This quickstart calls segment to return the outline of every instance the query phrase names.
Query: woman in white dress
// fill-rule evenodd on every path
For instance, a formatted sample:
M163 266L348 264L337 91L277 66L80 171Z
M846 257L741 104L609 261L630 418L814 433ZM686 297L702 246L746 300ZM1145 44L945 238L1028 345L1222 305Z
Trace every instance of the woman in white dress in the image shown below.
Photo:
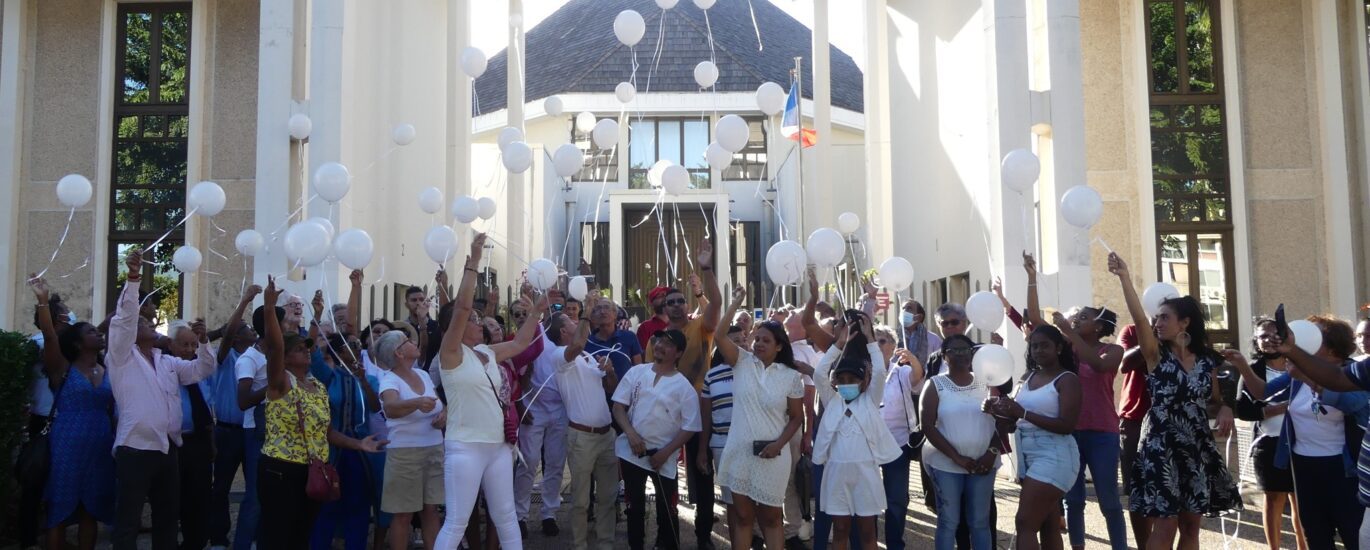
M759 522L767 548L783 548L782 510L787 485L790 478L789 442L801 427L803 416L802 400L804 388L800 372L795 368L792 348L780 323L769 321L758 325L751 353L742 350L727 337L728 325L720 323L713 339L725 363L734 365L733 419L728 438L717 468L717 484L731 489L737 521L729 525L733 549L751 547L752 523ZM739 286L734 290L729 309L723 318L731 318L746 298L746 288Z
M448 401L444 469L446 519L434 545L441 550L456 550L466 528L479 493L483 492L491 519L495 525L503 548L519 550L522 546L513 499L513 462L516 449L505 426L506 408L511 406L498 363L514 357L529 346L536 334L542 312L546 309L546 296L535 306L514 340L490 346L484 344L484 329L472 307L477 271L485 239L485 234L477 234L472 243L451 320L444 333L439 355L441 379Z

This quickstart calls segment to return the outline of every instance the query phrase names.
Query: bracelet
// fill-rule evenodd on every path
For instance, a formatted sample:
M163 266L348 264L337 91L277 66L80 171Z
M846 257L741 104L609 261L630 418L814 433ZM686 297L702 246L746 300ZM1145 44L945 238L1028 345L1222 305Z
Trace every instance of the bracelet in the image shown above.
M37 308L47 308L49 304L45 303L39 303L34 306Z
M700 292L702 293L695 293L694 296L696 298L702 298L704 295L704 293Z
M467 271L478 274L480 272L476 269L471 267L464 267L464 271Z

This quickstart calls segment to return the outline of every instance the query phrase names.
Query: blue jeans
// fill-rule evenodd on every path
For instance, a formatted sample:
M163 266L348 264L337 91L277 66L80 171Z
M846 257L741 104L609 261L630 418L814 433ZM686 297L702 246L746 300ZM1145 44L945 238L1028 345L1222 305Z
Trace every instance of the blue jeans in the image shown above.
M215 452L213 460L213 483L211 493L209 521L209 542L211 546L228 546L228 534L231 527L229 495L232 484L239 468L245 465L245 457L246 444L244 430L239 426L223 424L214 426Z
M257 538L260 519L260 509L257 495L258 491L258 470L265 433L264 418L260 418L262 427L243 430L244 445L243 449L244 463L245 492L239 508L238 520L233 539L233 550L250 550Z
M1065 494L1068 532L1071 546L1085 546L1085 527L1084 510L1086 498L1085 467L1090 471L1101 511L1105 518L1111 546L1114 550L1125 550L1127 546L1127 530L1118 490L1118 467L1120 455L1120 434L1097 431L1075 431L1074 435L1080 454L1080 470L1073 488Z
M341 530L346 550L365 550L369 545L372 505L375 492L367 473L367 458L362 451L335 449L337 456L335 463L341 487L341 499L321 505L311 534L311 547L315 550L329 550L335 535Z
M905 546L903 538L910 498L909 489L910 466L913 450L906 446L901 449L901 455L893 461L881 466L887 503L887 510L885 514L885 538L887 550L904 550Z
M976 475L950 472L929 468L935 486L938 503L938 514L934 547L938 550L953 550L956 546L956 532L964 504L970 515L968 519L972 550L991 550L994 536L989 521L990 502L992 502L995 473Z

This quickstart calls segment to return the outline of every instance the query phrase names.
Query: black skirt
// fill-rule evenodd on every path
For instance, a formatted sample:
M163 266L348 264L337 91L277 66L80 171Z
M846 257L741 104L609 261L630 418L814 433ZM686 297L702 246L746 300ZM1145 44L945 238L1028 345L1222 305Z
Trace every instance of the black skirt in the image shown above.
M1292 470L1287 467L1282 469L1274 464L1278 445L1278 437L1267 436L1259 439L1252 445L1251 456L1258 487L1265 492L1294 492Z

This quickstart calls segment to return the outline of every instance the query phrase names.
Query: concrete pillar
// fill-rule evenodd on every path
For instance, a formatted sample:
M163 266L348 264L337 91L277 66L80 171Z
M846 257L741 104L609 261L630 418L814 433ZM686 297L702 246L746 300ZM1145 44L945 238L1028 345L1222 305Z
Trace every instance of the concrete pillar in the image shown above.
M509 0L507 63L507 125L524 131L524 69L523 0ZM531 260L532 232L528 227L527 214L532 194L527 188L531 170L522 174L508 173L505 201L502 206L508 223L507 246L511 255ZM510 269L515 269L517 260L510 258Z
M1061 198L1072 186L1086 184L1085 131L1083 109L1083 78L1078 0L1047 0L1041 5L1045 8L1041 15L1045 28L1045 41L1051 120L1050 155L1043 163L1049 162L1051 176L1038 182L1042 205L1043 239L1051 239L1051 247L1044 246L1044 266L1050 268L1054 262L1058 275L1055 286L1056 306L1064 307L1093 303L1090 266L1091 246L1090 232L1066 224L1057 211ZM1046 252L1054 248L1054 255Z
M449 201L459 195L471 193L470 176L471 93L472 80L460 70L460 55L470 44L469 3L463 0L447 0L447 75L446 180L444 195ZM451 223L450 209L444 208L444 217Z
M1312 14L1314 56L1320 117L1319 132L1323 189L1326 271L1328 275L1328 303L1330 311L1344 319L1358 318L1358 276L1355 255L1346 251L1353 246L1351 209L1350 172L1348 156L1346 119L1343 94L1337 0L1314 0Z
M312 122L306 176L312 182L312 176L319 167L326 163L343 161L343 112L342 108L343 60L344 0L311 0L311 23L308 55L309 61L309 110ZM326 289L327 301L331 303L341 298L338 265L335 261L327 261L319 267L308 269L308 278L302 289L311 293L317 289ZM328 218L335 228L343 227L339 216L328 202L319 197L308 201L306 218L319 217ZM354 182L362 166L349 166ZM314 196L312 184L306 182L306 196Z
M861 231L872 263L877 266L893 253L893 219L894 203L892 192L889 78L888 17L886 0L870 0L865 3L866 61L863 84L865 113L866 214Z
M814 25L812 35L812 73L813 127L818 136L818 141L804 157L812 160L803 179L807 189L801 189L807 200L802 201L805 212L800 215L802 227L798 227L796 235L802 242L812 230L821 227L830 227L837 222L831 213L833 183L830 175L831 158L831 142L833 138L831 119L831 86L828 0L814 0Z
M1001 184L1000 161L1007 152L1015 149L1032 147L1030 86L1028 57L1027 4L1025 0L993 0L985 3L986 75L989 86L987 111L998 116L990 116L991 130L988 134L987 169L992 216L986 221L989 225L990 271L1003 278L1005 293L1016 304L1026 303L1026 276L1021 268L1022 251L1036 251L1036 243L1031 231L1032 217L1032 195L1030 191L1021 195L1006 191ZM1019 344L1017 338L1006 338L1011 347Z
M0 270L0 328L11 330L27 326L23 319L12 323L25 276L18 268L18 250L24 247L18 236L19 194L24 184L23 159L23 137L27 82L27 76L31 73L29 27L32 4L30 0L3 0L3 40L0 44L0 205L0 259L0 263L8 267Z
M253 281L265 285L268 274L282 274L288 265L280 239L273 242L269 233L277 228L293 209L294 201L288 183L292 176L292 148L287 123L292 113L292 93L296 56L296 0L260 0L256 159L256 181L254 201L254 225L267 239L267 248L253 260ZM319 129L317 122L314 128L316 135Z

